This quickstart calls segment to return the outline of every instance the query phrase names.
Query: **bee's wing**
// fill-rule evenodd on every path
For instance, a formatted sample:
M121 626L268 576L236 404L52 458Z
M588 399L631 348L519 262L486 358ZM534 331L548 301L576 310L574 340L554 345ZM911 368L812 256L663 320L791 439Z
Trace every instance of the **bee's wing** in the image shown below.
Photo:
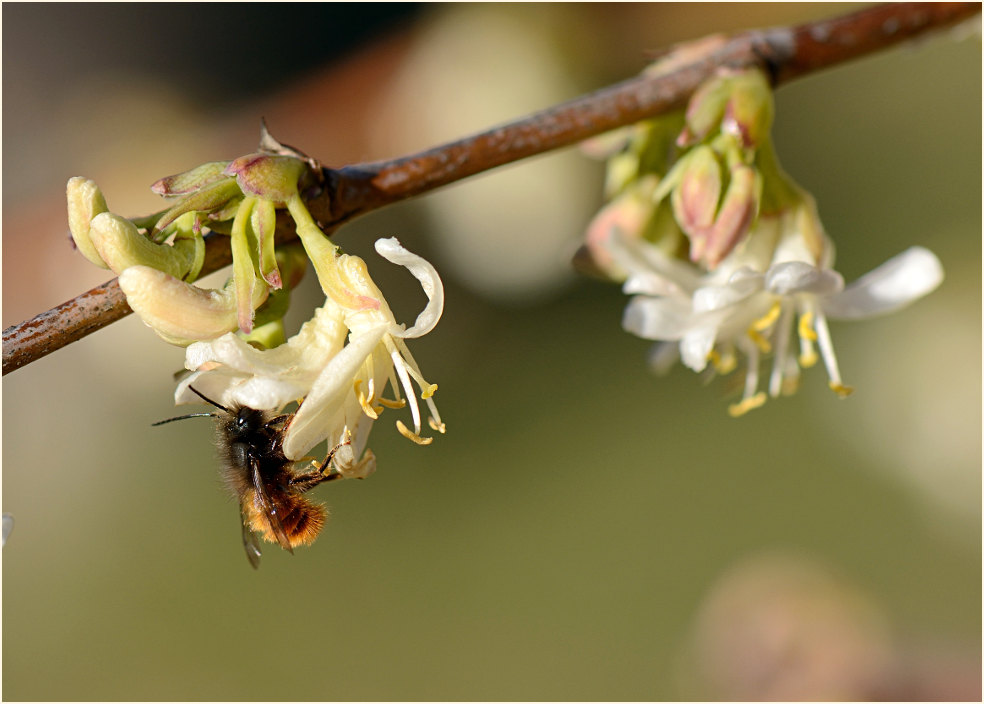
M243 543L247 558L254 569L258 569L261 556L261 552L256 533L249 527L246 517L246 513L241 504L242 516L242 535Z
M259 470L259 463L254 459L251 460L252 476L252 482L259 498L270 525L281 547L291 553L293 553L292 547L284 529L275 505L269 496L263 483Z

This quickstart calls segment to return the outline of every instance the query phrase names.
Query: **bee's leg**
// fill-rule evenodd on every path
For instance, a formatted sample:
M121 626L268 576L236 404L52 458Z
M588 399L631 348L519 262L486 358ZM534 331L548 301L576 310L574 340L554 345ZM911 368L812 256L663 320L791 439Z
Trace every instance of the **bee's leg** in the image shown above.
M331 462L336 452L342 447L351 444L349 440L336 445L328 454L324 461L316 470L294 476L290 481L291 487L302 493L308 491L323 482L344 478L344 475L336 470L329 469Z
M274 426L281 425L291 417L289 414L282 414L271 419L265 424L268 426Z
M326 475L319 471L313 471L303 474L295 475L290 481L291 488L301 493L307 492L323 482L330 481L343 478L340 473L334 472Z
M350 439L337 444L330 450L318 471L323 474L330 466L332 460L337 451L342 447L351 444ZM342 476L337 473L330 473L326 476L330 477L335 476Z

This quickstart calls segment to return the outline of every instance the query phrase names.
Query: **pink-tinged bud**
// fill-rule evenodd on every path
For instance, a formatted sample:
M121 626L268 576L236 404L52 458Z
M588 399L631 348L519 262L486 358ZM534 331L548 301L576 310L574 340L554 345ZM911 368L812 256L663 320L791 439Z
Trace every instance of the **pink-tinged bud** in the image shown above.
M164 197L172 197L186 195L201 190L202 188L226 177L223 172L230 162L224 161L216 161L206 163L187 171L160 179L150 187L153 192Z
M731 80L732 90L722 120L721 131L733 135L741 140L742 145L746 148L756 147L769 135L774 115L774 103L771 89L764 74L756 68L742 72Z
M66 190L68 206L68 220L71 233L77 248L90 262L102 268L109 268L105 261L101 258L90 237L90 223L95 216L109 211L104 197L97 185L93 181L80 177L73 177L68 182Z
M119 283L131 307L146 324L151 327L162 337L173 344L186 345L194 341L214 339L238 327L237 303L234 291L228 286L222 290L203 289L183 282L165 273L146 266L133 266L120 273ZM268 292L266 287L257 287L252 304L255 309L266 299Z
M754 169L743 165L732 169L731 180L714 223L699 241L700 245L695 253L694 243L692 239L691 259L695 261L702 258L708 269L713 270L743 239L748 232L757 214L759 201L760 181Z
M610 237L617 231L627 238L641 238L646 226L653 216L656 206L651 197L652 187L649 188L635 188L625 192L603 207L595 216L587 227L585 240L586 252L580 254L582 266L595 270L591 272L617 281L625 278L625 273L616 264L610 251ZM647 176L648 181L656 180L651 176Z
M262 277L273 289L280 289L283 285L277 261L275 247L276 217L275 206L271 201L259 200L254 204L250 219L250 225L257 240L260 271Z
M673 190L671 198L674 214L682 230L689 235L692 239L712 226L716 218L722 186L721 167L713 150L707 146L698 146L685 157L686 161L679 182Z
M293 157L257 153L240 157L229 164L224 173L235 177L243 193L284 205L297 191L297 183L307 167L304 161Z

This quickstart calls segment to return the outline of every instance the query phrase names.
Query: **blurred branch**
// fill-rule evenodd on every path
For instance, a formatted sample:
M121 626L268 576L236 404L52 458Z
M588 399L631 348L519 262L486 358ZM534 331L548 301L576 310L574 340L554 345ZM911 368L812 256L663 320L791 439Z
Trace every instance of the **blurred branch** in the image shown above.
M346 222L362 214L515 161L580 142L585 139L684 106L694 90L720 66L744 67L757 66L768 72L776 85L969 19L981 11L980 3L902 3L881 5L829 20L695 41L675 47L675 68L658 75L644 74L496 128L410 156L379 162L323 170L324 188L308 197L308 208L329 234ZM131 313L115 278L59 306L3 331L3 375L25 365ZM207 241L208 252L202 276L230 264L230 250L213 236ZM284 241L296 238L286 219L278 222L278 239Z

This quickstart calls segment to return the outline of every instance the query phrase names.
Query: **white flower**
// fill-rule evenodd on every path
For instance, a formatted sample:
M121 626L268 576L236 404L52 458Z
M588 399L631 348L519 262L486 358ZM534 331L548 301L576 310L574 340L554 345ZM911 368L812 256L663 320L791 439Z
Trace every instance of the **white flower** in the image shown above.
M750 251L737 250L732 261L710 274L704 274L647 243L612 236L612 250L617 262L630 273L622 289L633 296L624 314L623 328L639 337L666 342L654 351L654 365L664 369L678 354L686 366L700 373L710 364L723 374L736 366L735 350L748 358L743 399L729 410L737 416L764 403L766 395L758 390L760 355L774 354L767 393L773 397L796 390L800 368L812 366L817 360L816 345L827 370L830 388L844 397L852 390L842 382L828 328L827 319L860 319L895 311L935 289L943 279L942 267L935 255L920 246L908 249L845 288L842 276L828 266L832 255L828 241L818 263L796 248L797 237L789 237L770 247L773 257L765 270L753 267L763 259ZM798 359L790 352L790 341L795 321L800 344Z
M292 401L304 399L285 432L284 451L288 458L298 460L311 448L327 438L331 444L352 441L337 452L333 463L344 473L366 470L357 460L362 455L372 423L386 407L397 408L409 403L414 430L397 421L400 432L421 445L432 440L421 436L421 413L411 380L415 381L431 413L430 426L439 432L445 431L432 397L437 385L426 383L404 340L422 336L434 328L443 312L443 285L436 271L427 261L403 248L395 238L377 240L376 251L391 262L406 266L422 285L429 302L409 329L396 322L383 296L372 281L361 258L344 254L334 259L332 294L295 336L272 350L257 350L232 332L213 341L193 343L186 352L186 367L196 372L180 383L175 395L177 404L201 401L188 386L223 404L238 404L261 409L279 410ZM381 397L388 382L396 398Z

